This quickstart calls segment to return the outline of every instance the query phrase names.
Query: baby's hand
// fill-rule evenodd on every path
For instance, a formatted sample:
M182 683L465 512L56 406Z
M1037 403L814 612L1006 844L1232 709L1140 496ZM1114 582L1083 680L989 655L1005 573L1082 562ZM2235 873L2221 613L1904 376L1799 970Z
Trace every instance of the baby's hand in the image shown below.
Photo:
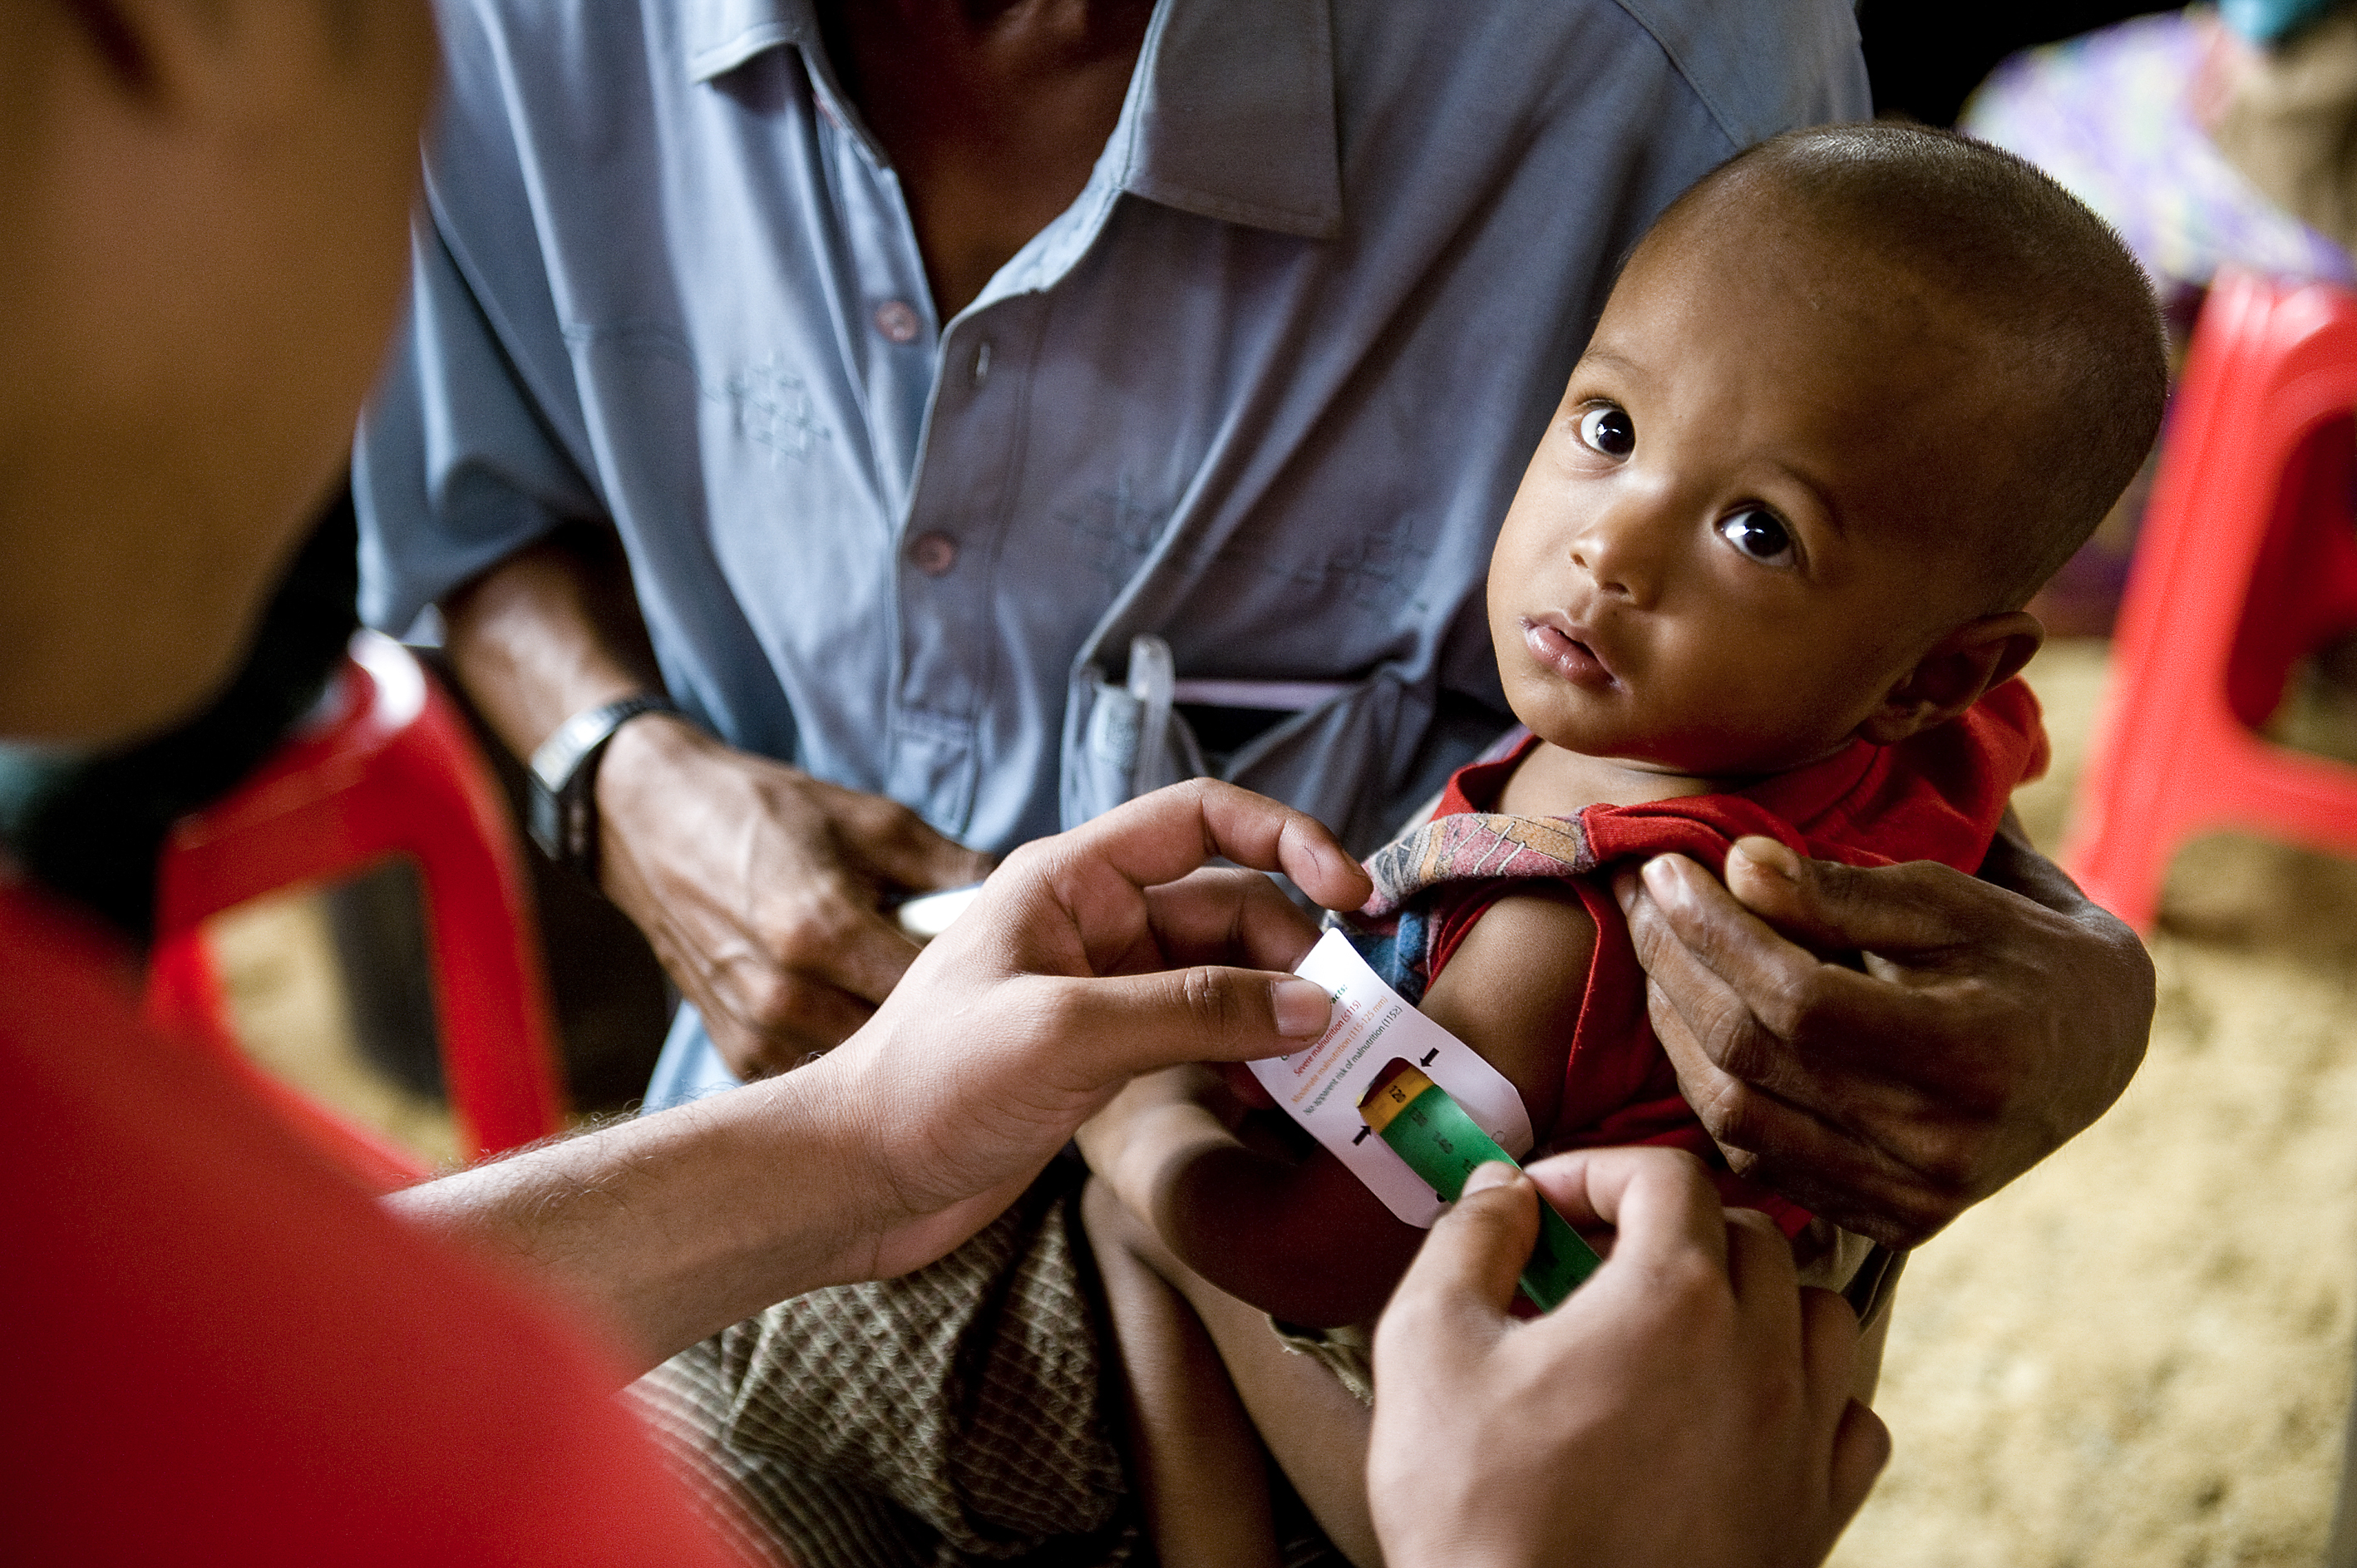
M1152 1226L1156 1196L1175 1166L1210 1147L1234 1144L1233 1122L1219 1112L1235 1100L1220 1075L1203 1066L1185 1064L1133 1079L1108 1104L1081 1127L1075 1138L1089 1165L1139 1219Z

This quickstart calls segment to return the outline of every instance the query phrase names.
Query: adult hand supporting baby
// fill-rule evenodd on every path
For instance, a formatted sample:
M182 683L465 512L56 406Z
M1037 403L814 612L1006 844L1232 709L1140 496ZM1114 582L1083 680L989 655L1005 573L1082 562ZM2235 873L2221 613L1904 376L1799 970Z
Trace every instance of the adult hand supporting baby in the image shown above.
M1521 1181L1501 1165L1478 1170L1460 1202L1435 1228L1381 1320L1374 1350L1378 1388L1369 1459L1369 1497L1391 1568L1449 1565L1675 1564L1684 1568L1817 1564L1859 1505L1889 1453L1883 1423L1849 1395L1857 1329L1846 1305L1829 1292L1798 1290L1789 1248L1760 1215L1724 1209L1697 1162L1672 1150L1616 1148L1538 1162ZM1609 1259L1568 1301L1543 1319L1515 1320L1506 1311L1536 1230L1535 1184L1574 1224L1618 1227Z
M1323 1032L1331 1015L1327 993L1287 972L1316 940L1316 927L1258 870L1198 871L1213 857L1285 874L1321 903L1355 908L1371 891L1359 865L1314 819L1232 786L1200 779L1158 792L1009 856L966 914L921 955L875 1016L832 1054L795 1071L411 1188L389 1200L417 1221L496 1252L618 1329L646 1367L773 1302L823 1284L901 1273L941 1256L1005 1208L1093 1112L1138 1073L1182 1062L1244 1059L1293 1049Z
M1726 886L1684 857L1663 856L1617 882L1639 956L1648 973L1651 1017L1690 1101L1734 1166L1846 1227L1892 1245L1914 1246L2075 1135L2118 1098L2141 1060L2154 1007L2153 968L2136 937L2029 846L2010 814L1977 879L1930 862L1865 870L1796 856L1770 839L1743 839L1728 858ZM1837 959L1865 952L1863 973Z

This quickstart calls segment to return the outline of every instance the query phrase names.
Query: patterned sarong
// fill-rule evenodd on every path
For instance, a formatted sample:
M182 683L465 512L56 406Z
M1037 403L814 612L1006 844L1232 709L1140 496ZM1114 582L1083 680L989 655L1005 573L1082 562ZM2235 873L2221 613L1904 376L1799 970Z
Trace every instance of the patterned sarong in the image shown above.
M807 1568L952 1568L1018 1563L1028 1568L1114 1568L1154 1561L1119 1444L1121 1387L1094 1268L1080 1223L1078 1196L1087 1173L1076 1161L1058 1160L1011 1210L943 1260L900 1280L822 1290L778 1305L672 1359L629 1391L705 1505L731 1522L746 1518ZM1342 1561L1280 1476L1272 1475L1276 1541L1285 1568L1341 1568Z
M1075 1200L1085 1173L1074 1162L1058 1161L1007 1213L945 1259L899 1280L823 1289L772 1307L674 1358L642 1379L632 1393L673 1441L695 1444L710 1467L726 1476L806 1568L909 1568L1013 1563L1065 1568L1109 1568L1150 1558L1114 1435L1121 1414Z

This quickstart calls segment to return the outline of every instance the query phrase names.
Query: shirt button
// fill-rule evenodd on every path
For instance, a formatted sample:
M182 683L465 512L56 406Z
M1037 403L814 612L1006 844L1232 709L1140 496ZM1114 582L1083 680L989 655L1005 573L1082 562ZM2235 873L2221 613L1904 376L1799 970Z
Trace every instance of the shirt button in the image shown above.
M896 344L907 344L917 337L920 325L918 315L911 306L901 300L890 300L878 306L874 317L877 327L885 338Z
M931 577L940 577L950 572L954 565L958 555L958 542L947 533L929 532L920 535L910 542L909 559L919 571Z

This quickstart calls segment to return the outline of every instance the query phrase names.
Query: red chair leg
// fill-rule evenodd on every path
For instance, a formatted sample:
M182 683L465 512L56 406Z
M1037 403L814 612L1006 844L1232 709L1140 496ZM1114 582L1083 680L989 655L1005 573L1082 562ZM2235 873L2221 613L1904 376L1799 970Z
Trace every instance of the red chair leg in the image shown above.
M2330 852L2357 854L2357 770L2270 746L2252 729L2276 706L2292 663L2357 623L2357 535L2351 521L2349 421L2357 404L2357 297L2317 285L2289 289L2245 277L2224 277L2211 295L2185 370L2118 622L2114 677L2062 860L2092 897L2141 929L2152 925L2170 854L2191 835L2233 826Z

